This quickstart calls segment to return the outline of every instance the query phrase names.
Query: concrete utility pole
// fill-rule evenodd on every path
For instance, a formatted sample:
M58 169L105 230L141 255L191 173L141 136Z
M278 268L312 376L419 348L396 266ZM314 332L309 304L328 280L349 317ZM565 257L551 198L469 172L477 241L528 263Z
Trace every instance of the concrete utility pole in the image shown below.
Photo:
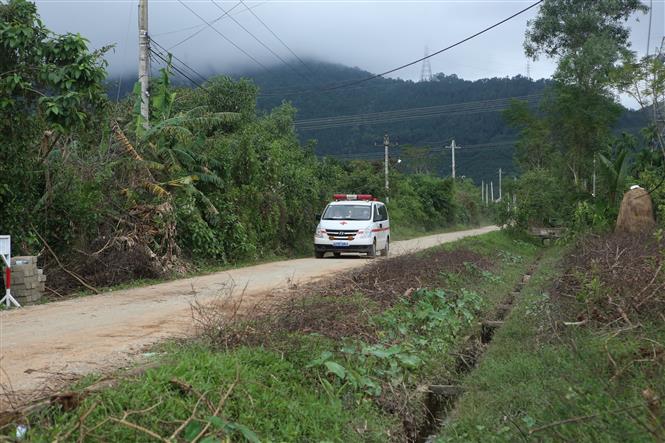
M490 185L491 193L491 200L493 204L495 202L494 199L493 180L490 184L491 186Z
M141 90L141 94L140 113L143 121L143 125L146 130L149 126L149 89L150 59L149 55L150 49L150 39L148 33L148 0L139 0L138 26L139 34L139 57L138 74Z
M390 202L389 201L389 148L390 142L389 137L386 133L384 136L384 142L385 160L384 167L385 177L385 181L386 203Z
M502 170L503 169L499 168L499 201L503 200L502 199Z
M593 165L593 169L592 188L592 195L595 199L596 193L596 158L594 153Z
M516 187L513 191L512 198L513 204L513 208L517 207L516 206ZM514 183L516 183L517 179L518 178L514 177Z
M484 202L484 180L481 180L481 201Z
M456 175L455 166L455 150L456 148L455 141L453 138L451 145L452 158L451 171L452 178L455 179Z

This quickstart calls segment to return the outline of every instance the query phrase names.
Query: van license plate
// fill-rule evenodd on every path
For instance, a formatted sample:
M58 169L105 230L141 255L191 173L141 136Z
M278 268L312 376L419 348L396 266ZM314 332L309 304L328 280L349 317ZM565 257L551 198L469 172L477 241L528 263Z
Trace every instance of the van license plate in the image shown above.
M347 241L333 241L333 246L338 247L344 247L349 246L349 242Z

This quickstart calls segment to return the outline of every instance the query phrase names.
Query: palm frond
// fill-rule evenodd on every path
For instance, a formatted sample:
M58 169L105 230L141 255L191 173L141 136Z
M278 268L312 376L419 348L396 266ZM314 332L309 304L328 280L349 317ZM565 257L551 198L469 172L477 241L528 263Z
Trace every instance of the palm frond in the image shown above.
M170 180L164 183L165 185L173 187L178 187L191 185L199 179L198 175L187 175L181 177Z
M206 183L214 185L219 188L223 188L224 184L223 180L215 174L209 173L198 174L199 181L203 183Z
M170 193L159 184L155 183L145 183L144 186L146 189L154 195L158 197L165 197L170 195Z
M113 132L116 139L130 156L136 160L144 160L141 156L135 149L127 138L122 130L119 126L117 122L113 122L112 127Z

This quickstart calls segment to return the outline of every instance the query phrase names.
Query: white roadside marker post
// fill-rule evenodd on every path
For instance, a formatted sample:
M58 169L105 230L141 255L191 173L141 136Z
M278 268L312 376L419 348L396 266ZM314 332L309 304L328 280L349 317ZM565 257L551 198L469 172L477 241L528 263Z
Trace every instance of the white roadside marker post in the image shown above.
M0 235L0 255L6 266L6 277L5 281L6 291L5 296L0 301L0 305L4 303L8 308L13 305L19 308L22 307L11 294L11 236L7 235Z

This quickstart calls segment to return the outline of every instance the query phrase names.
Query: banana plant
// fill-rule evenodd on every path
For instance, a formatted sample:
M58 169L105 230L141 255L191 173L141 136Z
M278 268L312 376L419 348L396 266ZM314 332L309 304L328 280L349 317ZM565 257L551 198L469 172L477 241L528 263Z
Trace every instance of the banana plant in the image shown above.
M196 186L199 182L213 185L222 188L223 182L210 167L215 162L203 153L194 150L199 134L215 130L223 124L237 121L241 114L228 112L210 112L204 105L184 112L174 113L174 104L178 95L170 86L171 69L170 57L168 66L160 70L160 77L153 82L150 99L151 125L148 129L144 129L141 118L137 117L135 130L143 155L139 162L150 171L156 179L147 188L156 191L154 195L163 196L172 191L179 189L187 193L196 195L209 214L217 214L218 210L206 196ZM139 115L138 101L134 112Z
M613 160L600 153L598 155L600 162L600 173L608 188L608 202L610 206L615 207L619 204L619 200L622 195L627 183L629 165L627 153L629 152L624 148L619 150Z

